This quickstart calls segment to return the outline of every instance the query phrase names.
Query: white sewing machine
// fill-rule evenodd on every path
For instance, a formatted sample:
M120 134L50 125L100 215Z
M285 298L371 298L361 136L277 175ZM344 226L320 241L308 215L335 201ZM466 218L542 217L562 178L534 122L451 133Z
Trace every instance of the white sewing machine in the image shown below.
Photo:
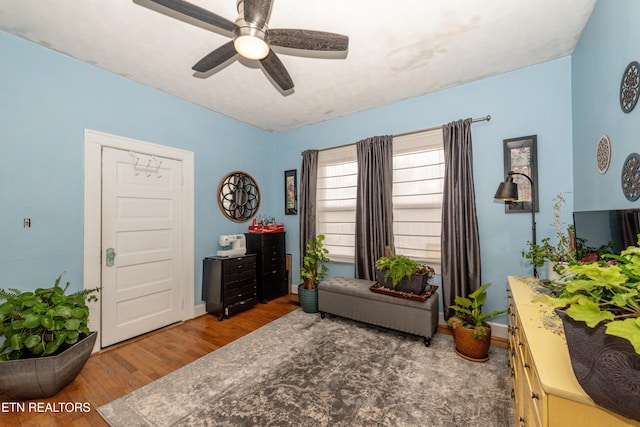
M226 248L231 247L228 249L217 250L217 256L224 256L229 257L234 256L245 255L246 251L246 242L244 234L234 234L230 235L221 235L219 238L219 245Z

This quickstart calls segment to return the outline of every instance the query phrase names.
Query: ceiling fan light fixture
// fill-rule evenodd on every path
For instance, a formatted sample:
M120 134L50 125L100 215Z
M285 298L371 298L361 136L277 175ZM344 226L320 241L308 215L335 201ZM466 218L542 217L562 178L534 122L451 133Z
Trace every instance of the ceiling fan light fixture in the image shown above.
M269 52L269 48L267 44L262 40L254 36L238 36L234 41L234 46L236 50L240 55L249 59L255 59L257 60L265 58Z
M254 27L246 26L236 28L234 42L234 46L237 52L242 56L246 58L259 60L265 58L269 52L269 45L264 41L265 34L263 31Z

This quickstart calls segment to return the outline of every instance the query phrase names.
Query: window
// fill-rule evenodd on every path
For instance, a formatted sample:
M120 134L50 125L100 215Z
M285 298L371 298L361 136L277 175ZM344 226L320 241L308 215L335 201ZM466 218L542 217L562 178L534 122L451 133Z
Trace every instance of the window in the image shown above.
M394 222L394 243L396 252L430 265L439 272L441 257L441 225L444 171L444 154L442 129L433 130L401 137L394 138L393 208Z
M442 130L438 129L394 138L393 147L394 154L393 165L393 203L395 247L397 253L406 255L418 261L425 262L439 271L442 200L444 171L444 158ZM316 207L317 220L316 229L318 234L325 234L325 246L330 252L331 261L354 263L356 194L357 174L356 145L352 145L321 151L318 158L318 170Z
M355 232L355 221L357 174L356 147L355 144L333 149L320 151L318 158L317 192L316 201L316 233L325 235L324 247L329 250L330 260L340 262L354 262Z

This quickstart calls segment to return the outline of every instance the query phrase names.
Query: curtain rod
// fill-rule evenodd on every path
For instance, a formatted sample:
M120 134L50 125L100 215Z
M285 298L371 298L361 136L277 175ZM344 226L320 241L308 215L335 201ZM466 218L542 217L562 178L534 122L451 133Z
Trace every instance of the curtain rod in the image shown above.
M428 128L407 132L393 135L394 137L398 137L407 136L423 132L431 131L439 129L445 125L439 125L441 126L436 126ZM486 116L472 119L472 123L484 121L490 121L492 116L488 115ZM322 151L339 148L350 146L356 143L349 143L341 145L337 146L329 147L322 149L317 150Z

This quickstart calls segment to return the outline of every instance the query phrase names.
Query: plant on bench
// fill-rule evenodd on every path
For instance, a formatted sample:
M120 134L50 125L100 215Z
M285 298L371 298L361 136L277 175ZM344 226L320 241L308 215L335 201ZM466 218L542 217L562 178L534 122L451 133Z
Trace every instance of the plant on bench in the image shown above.
M376 280L381 286L401 292L407 292L417 294L421 294L425 290L428 283L433 276L434 272L433 268L424 264L420 264L406 256L392 253L390 247L385 246L385 255L376 261Z

